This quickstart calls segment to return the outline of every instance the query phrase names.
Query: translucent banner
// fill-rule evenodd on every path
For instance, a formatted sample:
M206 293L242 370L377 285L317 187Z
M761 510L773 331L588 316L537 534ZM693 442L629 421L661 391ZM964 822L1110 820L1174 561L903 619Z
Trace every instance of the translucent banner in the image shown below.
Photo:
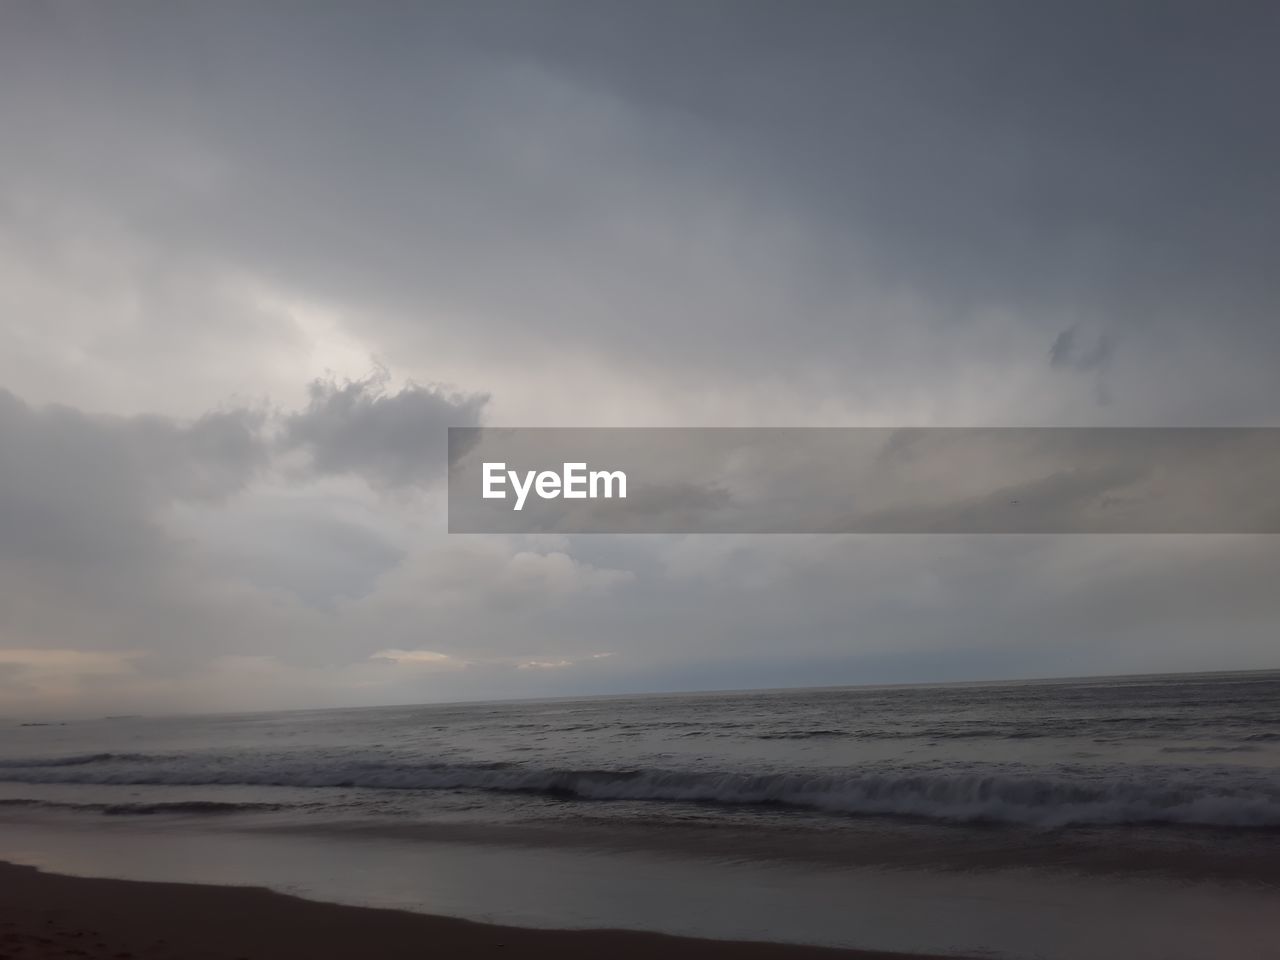
M1280 533L1280 428L452 428L449 432L449 530L462 533Z

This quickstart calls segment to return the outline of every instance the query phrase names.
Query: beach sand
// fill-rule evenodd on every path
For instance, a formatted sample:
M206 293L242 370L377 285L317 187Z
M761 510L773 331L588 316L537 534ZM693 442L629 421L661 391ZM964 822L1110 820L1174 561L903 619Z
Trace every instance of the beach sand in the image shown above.
M355 957L388 960L435 958L553 957L557 960L596 960L600 957L731 960L908 960L904 955L775 944L705 940L636 932L544 930L498 926L392 910L346 906L303 900L263 889L71 877L40 872L29 867L0 863L0 960L51 960L57 958L109 958L120 960L314 960Z

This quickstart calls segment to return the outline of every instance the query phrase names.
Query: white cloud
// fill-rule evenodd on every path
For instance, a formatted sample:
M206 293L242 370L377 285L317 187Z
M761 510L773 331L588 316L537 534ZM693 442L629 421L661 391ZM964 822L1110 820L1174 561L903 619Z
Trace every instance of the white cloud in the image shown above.
M447 654L426 650L405 650L392 648L378 651L370 655L370 660L385 660L398 665L436 669L453 669L465 667L468 662Z

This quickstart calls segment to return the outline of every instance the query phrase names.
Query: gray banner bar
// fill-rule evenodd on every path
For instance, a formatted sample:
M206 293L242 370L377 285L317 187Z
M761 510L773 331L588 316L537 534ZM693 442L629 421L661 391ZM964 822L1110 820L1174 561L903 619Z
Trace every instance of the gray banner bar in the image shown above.
M1280 533L1280 428L451 428L449 432L449 530L465 533Z

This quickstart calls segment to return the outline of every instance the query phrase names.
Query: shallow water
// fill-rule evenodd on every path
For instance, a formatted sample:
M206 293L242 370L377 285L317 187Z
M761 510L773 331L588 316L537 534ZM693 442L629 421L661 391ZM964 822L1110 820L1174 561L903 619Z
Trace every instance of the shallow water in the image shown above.
M911 952L1051 960L1163 960L1272 960L1280 955L1280 892L1269 886L1044 873L1021 869L974 872L777 864L655 854L394 840L337 834L305 835L186 825L164 818L161 824L122 819L92 828L82 822L0 824L0 846L9 860L78 875L263 886L315 899L404 909L519 925L561 928L628 928L709 937L803 942Z

